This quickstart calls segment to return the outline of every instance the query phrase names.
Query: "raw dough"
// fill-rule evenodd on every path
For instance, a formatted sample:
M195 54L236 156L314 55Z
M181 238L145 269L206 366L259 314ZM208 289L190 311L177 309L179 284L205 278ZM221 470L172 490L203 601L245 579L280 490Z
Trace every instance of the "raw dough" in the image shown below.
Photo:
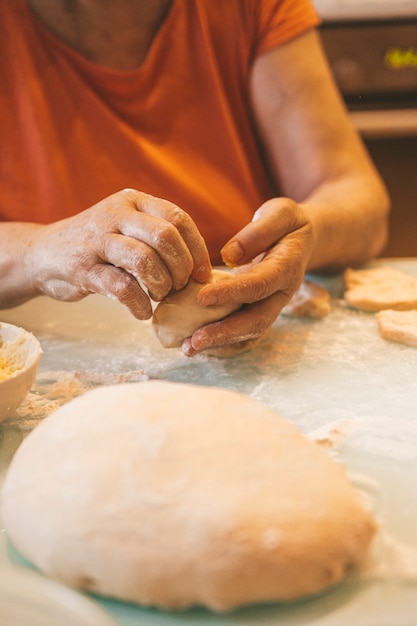
M380 334L383 338L405 344L410 346L417 347L417 310L402 311L392 310L384 310L376 314L377 321Z
M190 279L186 287L180 291L174 292L158 304L154 312L152 322L155 333L163 347L167 348L180 347L184 339L191 336L195 330L205 325L222 319L241 307L235 304L203 307L197 303L197 295L204 285ZM213 270L209 283L231 279L232 275L225 271Z
M282 309L281 313L286 316L295 317L322 318L328 315L331 310L330 294L321 286L309 280L305 280L293 296L288 304Z
M340 464L331 459L325 450L299 433L294 426L253 399L230 390L158 381L150 381L94 388L61 407L39 424L21 444L7 472L3 490L3 519L8 536L22 555L45 573L69 585L145 605L174 609L200 604L221 611L260 601L285 601L320 592L343 579L364 558L376 527Z
M417 308L417 278L396 269L386 266L360 270L347 269L344 274L345 286L345 300L353 307L367 311L378 311L386 309L407 310Z

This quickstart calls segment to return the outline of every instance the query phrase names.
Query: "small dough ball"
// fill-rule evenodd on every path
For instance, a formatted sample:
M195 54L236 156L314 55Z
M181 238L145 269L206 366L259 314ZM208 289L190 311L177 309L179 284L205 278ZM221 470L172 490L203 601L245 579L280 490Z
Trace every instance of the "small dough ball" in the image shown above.
M3 519L7 534L20 553L43 572L71 586L136 603L172 610L200 604L220 612L251 603L291 600L319 592L342 580L365 556L376 527L343 470L320 446L301 435L293 425L250 397L230 390L159 381L104 386L91 390L60 407L36 427L20 445L7 471L3 491Z
M331 307L330 294L321 286L309 280L305 280L293 296L288 304L282 309L281 313L286 316L295 317L322 318L328 315L331 311Z
M198 293L205 285L190 279L185 288L171 294L158 304L154 312L152 322L155 333L162 346L166 348L180 347L184 339L191 336L195 330L207 324L218 321L240 308L240 304L233 303L229 305L201 307L197 302ZM213 270L209 282L210 283L218 282L231 279L233 275L228 272L219 270Z

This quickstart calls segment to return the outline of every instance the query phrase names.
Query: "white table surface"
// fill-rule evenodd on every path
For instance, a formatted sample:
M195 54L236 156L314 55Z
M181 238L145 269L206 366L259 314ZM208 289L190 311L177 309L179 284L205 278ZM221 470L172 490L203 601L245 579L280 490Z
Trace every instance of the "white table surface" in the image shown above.
M354 481L369 494L382 529L370 570L316 598L283 606L261 606L238 611L229 615L217 615L198 609L180 613L165 613L103 599L92 598L97 609L102 608L121 626L172 626L182 624L252 626L303 626L416 626L417 615L417 349L386 341L379 336L374 315L352 310L344 304L342 277L319 280L332 294L333 312L324 320L297 320L279 317L269 338L253 351L230 359L219 359L200 355L188 360L179 350L164 350L158 344L149 322L138 322L117 303L100 296L91 296L78 303L62 303L41 297L19 307L0 312L0 321L17 324L34 333L41 342L44 352L34 387L16 415L0 425L0 484L15 449L26 434L54 407L92 386L127 380L159 379L225 387L237 390L259 400L289 419L311 438L332 440L335 444L331 451L347 468ZM24 573L28 571L10 545L4 531L0 533L0 567L22 568L22 603L25 599ZM390 260L390 264L417 276L417 260ZM41 584L51 596L54 592L47 579L41 576Z

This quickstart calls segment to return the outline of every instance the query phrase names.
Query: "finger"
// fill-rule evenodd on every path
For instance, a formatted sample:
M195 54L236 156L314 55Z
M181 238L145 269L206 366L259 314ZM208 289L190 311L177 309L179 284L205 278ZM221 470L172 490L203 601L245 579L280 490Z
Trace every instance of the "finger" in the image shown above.
M255 302L270 296L277 291L284 292L289 298L300 285L303 279L312 245L312 231L310 221L298 223L298 227L292 230L271 247L267 253L258 255L259 262L247 264L248 270L243 273L236 269L233 280L221 283L207 285L199 292L198 300L201 305L220 305L231 301L239 304Z
M133 276L121 269L107 264L97 264L91 268L86 275L84 281L84 288L91 293L98 293L117 300L123 305L127 307L134 317L141 320L149 319L152 315L152 307L149 298L145 293Z
M263 335L249 340L221 346L210 348L203 352L211 356L222 357L228 357L235 356L246 351L251 350L261 342L268 331L266 331ZM182 345L183 352L186 356L191 357L198 353L192 348L190 340L186 338Z
M299 240L295 241L289 236L270 251L261 262L254 266L246 273L235 275L231 280L220 283L207 285L201 289L198 295L198 301L201 306L216 305L222 305L227 303L248 304L263 300L273 295L277 292L281 292L289 298L295 291L301 283L304 275L305 262L302 258L302 247Z
M225 264L231 267L248 263L258 255L268 250L287 234L307 224L307 218L295 202L286 198L274 198L264 203L256 212L252 221L240 231L223 247L221 254Z
M134 204L136 210L162 219L167 221L177 230L191 255L193 262L191 276L198 282L205 282L209 277L211 270L211 264L209 254L204 240L195 223L187 213L171 202L132 190L127 190L128 199Z
M210 348L251 341L263 335L273 323L288 300L286 295L278 292L266 299L253 305L248 305L231 315L218 322L204 326L197 330L193 334L183 345L183 350L187 357Z
M147 250L152 249L159 255L166 267L171 277L174 289L181 289L186 285L193 269L193 260L191 254L177 229L165 219L136 212L123 217L119 221L120 234L130 239L132 245L136 241L138 245L138 252L141 253L141 245L145 244ZM129 246L128 242L121 239L118 244ZM109 245L108 238L104 238L102 244ZM130 264L134 263L132 258ZM114 236L115 232L110 234Z
M173 280L171 274L163 260L157 252L147 244L136 239L118 234L110 234L105 236L103 243L103 260L113 265L121 268L133 276L139 282L143 284L154 301L161 301L173 288L179 288L173 284ZM186 277L184 285L188 280Z

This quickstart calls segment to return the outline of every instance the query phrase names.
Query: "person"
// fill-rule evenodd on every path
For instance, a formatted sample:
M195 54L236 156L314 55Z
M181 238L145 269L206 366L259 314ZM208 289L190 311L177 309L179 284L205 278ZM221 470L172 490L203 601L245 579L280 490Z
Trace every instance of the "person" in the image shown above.
M188 357L213 346L246 345L267 331L300 285L306 272L337 272L348 266L359 266L380 253L386 240L390 198L349 117L326 60L318 32L319 18L309 0L111 0L0 0L0 133L3 141L0 165L0 308L11 307L42 294L68 302L94 292L118 299L139 320L152 316L152 303L183 287L190 278L206 283L213 264L236 268L233 280L204 287L198 299L203 306L235 301L242 307L233 315L197 330L182 346Z

